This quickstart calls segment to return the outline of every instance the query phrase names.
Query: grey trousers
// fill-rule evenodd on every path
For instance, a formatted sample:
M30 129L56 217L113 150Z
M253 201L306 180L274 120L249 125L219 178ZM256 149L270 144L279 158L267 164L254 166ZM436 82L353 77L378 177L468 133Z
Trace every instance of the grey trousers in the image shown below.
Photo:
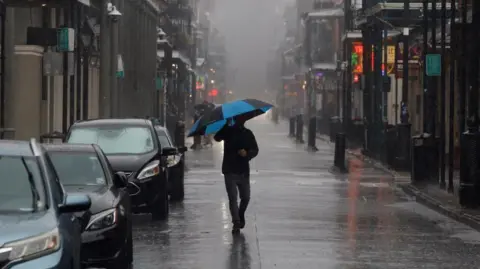
M228 197L229 201L229 207L232 218L233 223L239 222L241 220L240 216L244 216L246 210L250 199L250 182L249 175L229 174L225 174L225 184ZM238 195L240 198L240 206L238 203Z

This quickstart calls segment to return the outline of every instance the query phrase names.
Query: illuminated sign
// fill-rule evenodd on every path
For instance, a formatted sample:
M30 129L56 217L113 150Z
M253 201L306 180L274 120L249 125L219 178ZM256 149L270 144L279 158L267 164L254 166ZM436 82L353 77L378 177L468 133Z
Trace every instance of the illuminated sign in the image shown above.
M205 88L204 81L204 77L200 76L199 76L196 82L196 90L203 90Z
M353 69L352 72L354 74L363 74L363 54L364 50L363 48L363 44L359 42L353 42L353 48L351 58L351 64ZM395 61L395 46L387 46L387 72L388 74L392 73ZM374 58L373 47L372 45L371 64L372 70L374 65ZM385 64L381 64L382 71L382 75L385 75ZM382 58L384 61L384 54L382 54Z
M212 89L209 91L208 96L217 96L218 94L218 89L214 88L215 89Z

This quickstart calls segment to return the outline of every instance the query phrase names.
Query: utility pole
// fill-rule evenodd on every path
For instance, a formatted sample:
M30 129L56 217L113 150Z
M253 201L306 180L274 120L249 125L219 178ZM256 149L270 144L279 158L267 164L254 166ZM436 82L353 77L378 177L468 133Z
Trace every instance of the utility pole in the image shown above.
M100 76L99 99L99 116L102 118L108 118L110 111L110 69L111 62L110 57L111 57L110 50L110 29L108 13L107 5L111 0L102 0L100 22L101 31L100 32Z

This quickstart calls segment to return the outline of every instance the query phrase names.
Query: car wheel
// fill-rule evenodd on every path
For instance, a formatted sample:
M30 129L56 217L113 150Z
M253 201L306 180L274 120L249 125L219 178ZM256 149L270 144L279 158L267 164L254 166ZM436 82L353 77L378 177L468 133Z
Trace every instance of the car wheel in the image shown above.
M184 165L182 162L177 169L178 169L175 174L175 178L172 180L171 185L172 183L171 190L171 194L170 199L177 202L179 201L183 201L184 199Z
M133 256L133 242L131 229L127 239L127 240L121 254L118 257L114 263L108 267L106 268L109 269L130 269L132 268Z
M158 197L156 202L152 205L151 212L153 221L154 220L164 220L168 218L169 210L168 188L168 187L165 183L165 186L160 190L159 197Z

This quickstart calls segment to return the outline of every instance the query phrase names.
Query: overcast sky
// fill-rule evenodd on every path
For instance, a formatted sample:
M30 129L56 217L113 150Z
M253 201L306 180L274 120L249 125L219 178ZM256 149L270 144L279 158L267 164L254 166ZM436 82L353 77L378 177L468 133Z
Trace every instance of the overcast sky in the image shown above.
M230 88L235 91L237 97L257 97L252 95L260 91L264 91L267 87L266 78L266 65L269 59L273 57L273 49L283 37L283 18L282 18L284 7L290 0L217 0L215 6L212 18L215 25L226 37L226 48L228 56L229 65L227 78L229 79Z

